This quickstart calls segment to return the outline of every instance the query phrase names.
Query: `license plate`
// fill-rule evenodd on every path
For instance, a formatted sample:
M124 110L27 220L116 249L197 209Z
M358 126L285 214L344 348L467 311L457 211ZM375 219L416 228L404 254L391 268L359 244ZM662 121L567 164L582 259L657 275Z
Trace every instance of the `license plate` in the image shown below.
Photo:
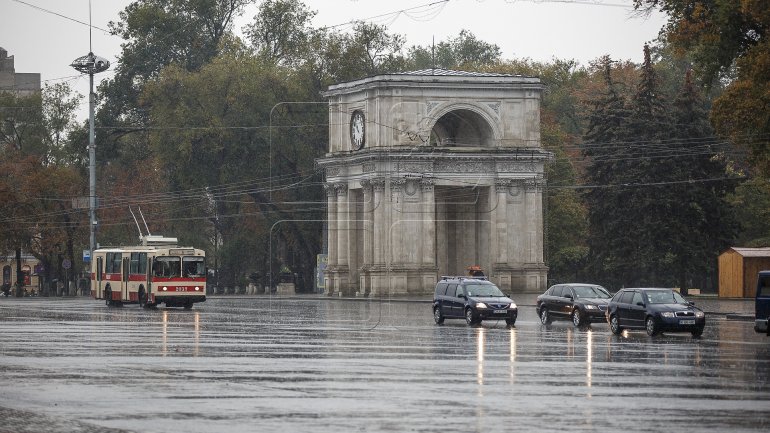
M693 325L695 324L695 320L680 320L679 324L680 323L682 325Z
M497 314L503 314L507 313L507 310L494 310L494 313Z

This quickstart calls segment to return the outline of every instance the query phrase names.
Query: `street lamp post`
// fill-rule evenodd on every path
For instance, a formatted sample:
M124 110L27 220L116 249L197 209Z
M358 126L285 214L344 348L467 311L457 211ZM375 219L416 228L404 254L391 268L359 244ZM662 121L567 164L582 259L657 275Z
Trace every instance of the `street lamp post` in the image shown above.
M110 65L109 61L103 58L94 55L92 51L85 56L80 57L74 60L71 66L79 72L89 75L89 166L89 220L90 232L89 257L93 257L93 252L96 247L96 236L95 232L97 224L96 213L96 185L95 162L96 158L95 151L94 116L95 105L94 80L94 74L102 72L108 69Z

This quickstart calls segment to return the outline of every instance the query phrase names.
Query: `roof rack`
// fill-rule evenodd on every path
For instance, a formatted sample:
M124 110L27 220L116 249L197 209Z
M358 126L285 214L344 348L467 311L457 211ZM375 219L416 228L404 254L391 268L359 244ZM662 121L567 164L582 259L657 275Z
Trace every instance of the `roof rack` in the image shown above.
M488 278L485 276L475 276L477 277L469 276L441 276L441 280L459 279L460 280L479 280L488 281Z

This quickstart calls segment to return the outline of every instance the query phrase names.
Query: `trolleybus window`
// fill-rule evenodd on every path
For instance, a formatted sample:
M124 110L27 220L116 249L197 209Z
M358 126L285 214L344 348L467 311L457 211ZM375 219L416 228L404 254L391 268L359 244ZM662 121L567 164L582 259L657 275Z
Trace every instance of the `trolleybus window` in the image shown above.
M111 253L107 252L106 255L106 264L105 262L106 268L105 273L109 274L114 273L120 273L122 256L121 253Z
M204 277L206 272L205 268L204 257L183 257L183 268L182 266L183 273L183 277Z
M132 252L130 256L130 274L146 274L147 258L147 253Z
M179 277L181 273L180 270L180 266L181 262L179 257L157 257L153 265L153 275L157 277Z

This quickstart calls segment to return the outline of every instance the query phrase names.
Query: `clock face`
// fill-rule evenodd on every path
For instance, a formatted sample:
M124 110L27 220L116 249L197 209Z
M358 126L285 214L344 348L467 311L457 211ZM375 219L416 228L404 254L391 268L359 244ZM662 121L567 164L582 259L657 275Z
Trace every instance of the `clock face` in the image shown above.
M353 149L356 150L363 148L365 140L365 118L363 112L359 110L355 110L351 116L350 129L350 136Z

